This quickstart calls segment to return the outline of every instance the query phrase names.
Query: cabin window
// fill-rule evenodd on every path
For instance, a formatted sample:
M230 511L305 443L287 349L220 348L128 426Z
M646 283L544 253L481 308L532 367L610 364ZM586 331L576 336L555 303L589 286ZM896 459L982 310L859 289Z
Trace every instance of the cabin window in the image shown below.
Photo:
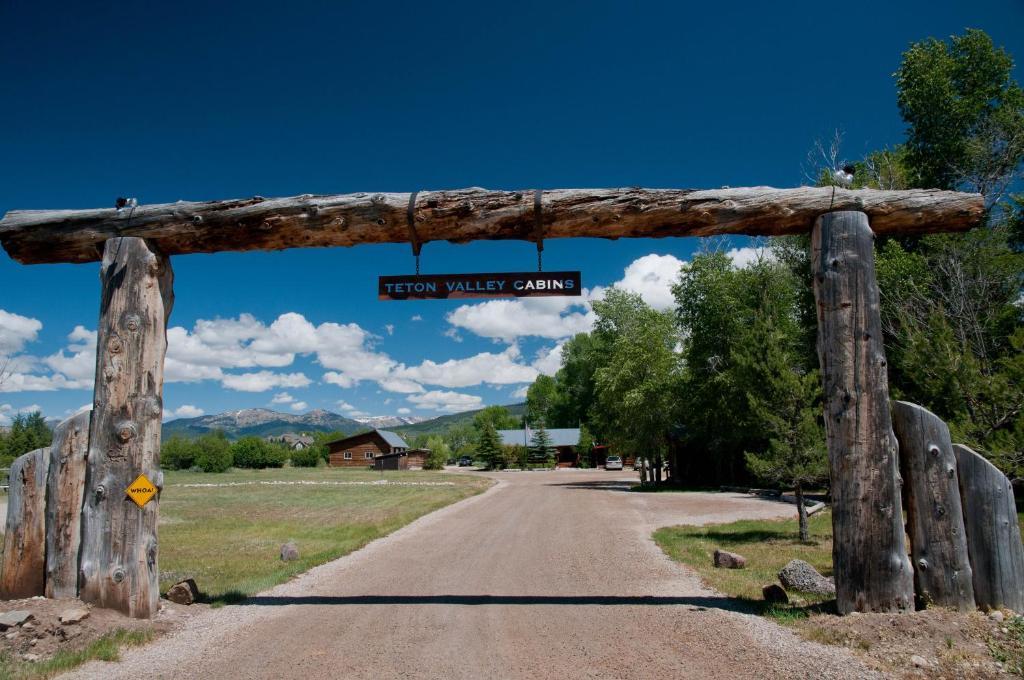
M345 451L343 455L344 459L347 460L351 460L352 458L352 452L350 451Z
M365 451L367 452L364 452L364 458L367 459L372 459L373 457L373 453L369 451Z

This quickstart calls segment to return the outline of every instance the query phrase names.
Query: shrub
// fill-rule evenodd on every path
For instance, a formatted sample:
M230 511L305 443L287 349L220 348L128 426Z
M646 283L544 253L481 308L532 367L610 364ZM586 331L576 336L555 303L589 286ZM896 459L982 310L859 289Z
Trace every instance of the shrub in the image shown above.
M161 449L161 466L169 469L182 470L187 470L193 466L195 457L195 443L183 437L176 435L163 442Z
M277 468L282 467L288 456L287 450L282 447L276 446L257 437L245 437L232 444L230 448L233 465L240 468L262 469L270 467Z
M308 448L292 451L290 455L292 465L296 467L316 467L321 458L321 454L317 446L310 446Z
M232 466L233 462L231 447L224 433L219 431L203 435L195 440L194 445L195 454L193 463L205 472L223 472Z

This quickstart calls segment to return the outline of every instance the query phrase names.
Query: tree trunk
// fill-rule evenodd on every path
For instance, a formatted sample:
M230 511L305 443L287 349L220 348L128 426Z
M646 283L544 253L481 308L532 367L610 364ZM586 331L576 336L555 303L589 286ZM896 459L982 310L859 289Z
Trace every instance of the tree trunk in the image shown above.
M904 482L908 531L914 568L915 591L922 605L937 605L967 611L975 610L972 572L968 554L955 458L948 428L942 420L919 405L896 400L892 405L893 423L900 450L900 465Z
M91 411L83 411L60 423L55 429L50 451L49 469L47 485L46 536L46 598L72 598L78 596L79 558L81 531L81 517L86 471L86 461Z
M410 193L361 193L348 195L302 196L272 199L254 198L206 202L186 202L113 209L8 212L0 223L0 242L13 259L23 263L86 262L99 260L105 239L126 236L144 238L166 255L221 251L276 250L294 247L350 246L368 243L410 243L408 214ZM980 223L985 207L981 195L935 190L882 191L816 187L785 189L755 187L705 190L651 189L559 189L543 191L540 214L545 238L584 237L605 238L734 235L775 235L808 233L815 218L830 209L862 210L871 215L877 233L916 233L966 230ZM492 191L474 188L462 190L419 192L412 210L418 242L520 239L535 240L537 230L534 191Z
M157 525L159 495L141 509L125 493L138 474L145 474L158 490L163 486L159 463L162 406L163 364L166 347L166 321L172 305L172 275L169 259L150 250L145 241L137 238L112 239L106 243L101 271L102 296L97 345L97 371L88 453L85 501L83 506L80 598L106 608L112 608L136 618L152 618L158 611Z
M663 464L662 458L659 456L655 458L655 467L654 471L655 477L655 484L660 486L662 482L663 470L662 466Z
M913 607L913 571L905 548L896 441L891 425L886 367L873 254L873 236L866 214L859 212L833 212L819 216L812 233L812 262L819 332L817 345L823 379L826 434L828 444L833 505L833 558L839 613L905 611Z
M2 570L0 574L0 599L16 599L45 595L45 545L46 483L49 464L49 448L42 448L22 455L12 463L9 473L8 501Z
M956 458L959 482L962 500L968 549L972 569L975 599L979 607L986 609L1007 608L1019 613L1024 613L1024 554L1012 485L1005 475L987 460L966 446L954 444L952 448Z
M799 539L802 542L809 542L808 514L804 502L803 488L801 484L795 484L795 494L798 513Z

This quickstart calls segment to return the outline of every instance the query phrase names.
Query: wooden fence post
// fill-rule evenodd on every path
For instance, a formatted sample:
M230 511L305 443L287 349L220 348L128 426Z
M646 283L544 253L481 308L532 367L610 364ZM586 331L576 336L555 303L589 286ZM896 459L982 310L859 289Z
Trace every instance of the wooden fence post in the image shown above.
M125 237L106 240L101 269L102 296L97 343L97 366L82 518L80 599L139 618L151 618L158 612L157 520L159 495L141 509L126 494L127 488L142 473L160 488L159 460L162 407L163 366L166 347L166 322L173 302L171 266L167 257L153 252L142 238Z
M896 440L892 432L886 367L873 253L873 236L866 213L843 211L826 213L816 219L812 233L812 262L818 325L818 349L824 388L824 415L829 452L833 517L833 559L838 611L843 614L855 611L899 611L913 608L913 572L905 547Z
M975 598L979 607L985 609L1008 608L1019 613L1024 613L1024 553L1012 485L1005 475L987 460L966 446L954 444L952 448L956 458L966 529L966 535L972 569Z
M916 594L924 605L933 604L966 611L975 610L973 580L968 551L956 464L948 427L940 418L921 406L903 401L895 401L892 406L893 423L900 450L900 466L903 474L908 532L910 536Z
M46 580L45 593L47 598L72 598L78 595L79 556L81 533L81 513L85 481L89 431L91 411L83 411L62 422L55 428L50 453L47 488L46 525Z
M45 516L47 471L49 464L49 448L42 448L22 455L12 463L9 476L9 489L2 570L0 574L0 598L14 599L44 595L45 564Z

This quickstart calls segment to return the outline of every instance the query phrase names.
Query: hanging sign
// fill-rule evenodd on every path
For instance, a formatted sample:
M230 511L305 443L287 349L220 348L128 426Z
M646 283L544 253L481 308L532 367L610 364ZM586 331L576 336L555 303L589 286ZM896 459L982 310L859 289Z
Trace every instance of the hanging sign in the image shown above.
M580 271L563 272L485 273L393 276L379 276L379 300L411 300L473 298L534 297L543 296L578 296L582 294Z

